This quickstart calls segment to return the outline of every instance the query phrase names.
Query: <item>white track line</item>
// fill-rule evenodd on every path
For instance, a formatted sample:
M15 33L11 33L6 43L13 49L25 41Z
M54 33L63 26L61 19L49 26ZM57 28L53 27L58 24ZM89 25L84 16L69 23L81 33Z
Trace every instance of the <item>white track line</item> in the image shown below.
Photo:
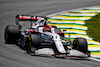
M89 57L91 58L87 58L89 59L100 62L100 60L98 59L96 59L92 57Z
M91 8L92 7L96 7L100 6L100 5L96 6L86 7L74 9L63 11L52 14L46 16L49 17L51 17L58 14L58 15L66 12L79 10L82 9Z

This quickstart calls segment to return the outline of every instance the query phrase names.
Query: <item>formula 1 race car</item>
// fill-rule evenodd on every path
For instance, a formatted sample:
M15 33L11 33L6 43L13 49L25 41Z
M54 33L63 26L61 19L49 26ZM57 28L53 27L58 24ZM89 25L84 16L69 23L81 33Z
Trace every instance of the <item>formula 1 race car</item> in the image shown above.
M47 25L48 21L47 22L48 17L36 16L31 16L17 15L16 18L16 25L14 26L15 25L10 25L6 27L5 32L5 42L8 43L13 43L17 42L25 48L28 54L35 55L44 55L63 57L90 57L90 51L88 51L88 47L86 39L82 38L76 38L72 41L70 41L70 34L67 42L67 40L63 40L65 39L64 34L62 31L55 26L53 26ZM69 45L70 47L70 48L68 47ZM62 30L65 31L67 30Z

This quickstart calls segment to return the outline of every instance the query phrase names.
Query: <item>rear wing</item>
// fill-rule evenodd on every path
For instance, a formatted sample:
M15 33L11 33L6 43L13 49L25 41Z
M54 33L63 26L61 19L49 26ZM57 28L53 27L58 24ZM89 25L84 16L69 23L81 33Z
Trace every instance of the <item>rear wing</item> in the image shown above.
M21 21L32 21L30 22L35 21L42 19L46 19L47 21L48 17L42 16L36 16L24 15L17 15L16 18L16 23L18 26L20 20Z

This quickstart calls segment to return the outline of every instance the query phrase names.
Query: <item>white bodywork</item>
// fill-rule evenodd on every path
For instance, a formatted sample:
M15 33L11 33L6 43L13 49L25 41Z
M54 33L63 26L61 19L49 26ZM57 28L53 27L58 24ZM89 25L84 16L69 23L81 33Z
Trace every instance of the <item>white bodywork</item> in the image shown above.
M60 35L55 33L44 32L44 33L49 35L53 37L53 40L56 46L58 51L61 53L66 53L66 52L62 43L62 40L60 39Z
M39 49L35 51L35 54L38 55L54 55L55 54L52 48L41 48L43 49Z
M58 51L61 53L66 53L66 52L62 43L62 41L59 34L58 34L54 32L54 28L51 28L52 33L50 32L44 32L43 31L43 27L40 27L39 30L39 32L42 32L45 34L50 35L53 39L54 42L56 46Z

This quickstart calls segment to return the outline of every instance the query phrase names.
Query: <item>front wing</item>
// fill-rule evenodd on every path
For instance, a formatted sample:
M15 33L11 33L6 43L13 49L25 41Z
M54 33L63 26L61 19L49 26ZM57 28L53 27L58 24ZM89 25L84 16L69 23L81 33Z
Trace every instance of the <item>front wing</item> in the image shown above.
M67 53L69 54L64 54L56 55L53 49L51 48L43 48L41 49L35 50L34 55L39 55L46 56L50 56L63 57L73 57L84 58L88 58L90 56L88 55L83 53L77 50L71 49L73 50L68 50Z

